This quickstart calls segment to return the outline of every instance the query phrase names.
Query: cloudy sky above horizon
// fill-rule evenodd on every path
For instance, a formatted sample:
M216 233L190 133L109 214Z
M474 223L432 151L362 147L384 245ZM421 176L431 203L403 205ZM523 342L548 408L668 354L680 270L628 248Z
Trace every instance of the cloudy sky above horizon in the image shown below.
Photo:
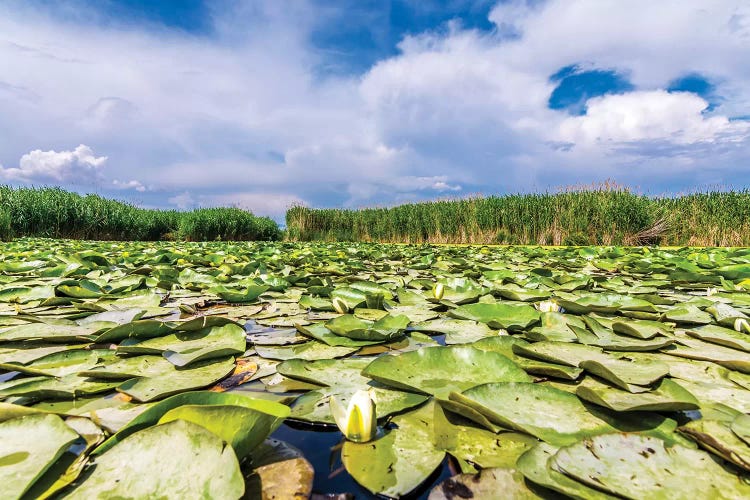
M82 192L93 192L149 207L171 208L234 205L282 220L286 207L299 203L317 207L361 207L478 194L542 191L611 179L649 194L750 187L750 5L747 1L702 0L338 0L0 0L0 183L22 186L54 185Z

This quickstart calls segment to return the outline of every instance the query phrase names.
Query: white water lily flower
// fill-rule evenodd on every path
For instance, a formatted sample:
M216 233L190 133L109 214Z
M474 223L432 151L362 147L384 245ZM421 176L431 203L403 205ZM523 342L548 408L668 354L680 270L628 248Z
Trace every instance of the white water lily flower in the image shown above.
M340 314L345 314L349 311L349 307L347 305L341 298L337 297L335 297L332 301L333 308Z
M445 290L445 286L441 283L437 283L433 289L433 294L435 298L439 300L443 298Z
M748 323L747 319L741 318L736 318L734 324L734 329L739 332L743 332L748 333L750 334L750 323Z
M707 296L710 296L708 297L715 295L717 292L717 290L718 289L709 287L707 290Z
M332 415L338 427L347 439L354 442L361 443L368 442L375 438L377 431L377 424L376 405L372 395L366 390L360 390L353 395L349 402L348 406L345 411L343 406L339 400L334 396L330 398L329 403Z
M563 308L553 300L549 300L543 301L535 304L536 309L542 312L562 312Z

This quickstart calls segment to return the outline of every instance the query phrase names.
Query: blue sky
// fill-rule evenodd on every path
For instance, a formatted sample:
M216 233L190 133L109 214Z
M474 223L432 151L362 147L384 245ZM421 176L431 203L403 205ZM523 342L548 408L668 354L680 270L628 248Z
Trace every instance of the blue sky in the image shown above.
M288 205L347 207L378 206L445 197L549 190L611 179L650 194L676 193L709 188L742 188L750 185L750 7L746 2L717 0L504 0L292 0L5 0L0 11L0 182L21 186L57 185L82 192L94 192L151 207L241 206L280 220Z

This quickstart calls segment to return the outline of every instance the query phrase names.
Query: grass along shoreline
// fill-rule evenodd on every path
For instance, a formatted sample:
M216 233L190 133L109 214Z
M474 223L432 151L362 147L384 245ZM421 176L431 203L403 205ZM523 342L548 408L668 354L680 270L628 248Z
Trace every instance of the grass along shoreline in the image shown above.
M287 238L294 241L356 241L430 243L583 245L634 245L653 244L679 246L750 246L750 191L710 192L671 197L652 197L636 194L627 189L607 184L593 189L578 189L560 193L522 194L409 204L388 208L369 208L352 210L293 207L286 214Z
M200 241L215 240L278 240L282 236L276 223L268 217L258 217L247 211L236 208L201 208L189 211L143 209L124 202L108 199L92 194L84 196L57 188L15 188L0 185L0 240L7 240L13 237L39 237L96 240L128 240L137 241L178 240Z

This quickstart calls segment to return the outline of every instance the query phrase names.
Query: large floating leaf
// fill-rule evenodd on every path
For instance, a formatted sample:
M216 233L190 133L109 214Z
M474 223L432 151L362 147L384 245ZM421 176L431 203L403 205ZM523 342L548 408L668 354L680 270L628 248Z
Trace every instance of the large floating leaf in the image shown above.
M244 482L235 453L217 436L199 425L181 420L167 423L136 432L95 459L93 470L67 498L76 499L86 499L104 497L133 498L157 497L172 498L240 498L244 491Z
M435 436L434 442L436 447L443 449L458 459L474 464L482 468L499 467L513 467L520 456L538 442L535 438L524 434L513 432L503 432L499 434L476 426L452 413L447 413L439 406L435 404L434 430Z
M603 358L582 361L579 366L588 372L604 379L621 389L631 392L643 392L649 389L642 386L650 386L669 374L669 365L658 361L645 361L626 357L614 358L607 359Z
M555 455L560 448L543 442L541 442L519 457L515 467L530 481L544 487L558 492L578 500L607 500L617 498L569 477L548 466L549 459Z
M34 483L79 436L65 425L59 416L40 414L20 417L0 423L0 479L2 486L3 496L9 498L20 498Z
M532 307L527 305L513 305L501 303L479 303L475 304L463 305L449 311L449 315L456 318L476 321L487 324L491 327L497 329L502 328L512 331L525 329L537 323L540 319L540 315L538 311Z
M679 430L699 443L701 447L749 472L750 470L750 446L735 433L732 428L732 423L704 418L692 421L683 426Z
M356 359L307 361L296 359L286 361L277 366L278 372L286 376L328 387L311 391L298 398L293 404L291 417L302 420L319 423L335 424L327 402L333 397L345 408L353 394L360 390L370 389L376 402L376 411L379 419L422 403L428 398L421 395L377 387L371 389L371 380L359 374L372 360L364 358Z
M498 425L530 434L551 444L560 446L572 443L583 437L599 434L613 430L605 421L591 413L576 396L567 392L533 383L491 383L478 386L460 393L455 392L450 394L450 399L471 407Z
M434 410L432 402L415 411L395 417L392 422L398 427L391 430L383 437L368 443L356 443L346 440L342 450L342 460L348 473L360 484L374 494L396 497L407 494L421 484L438 466L446 453L433 445L434 428L433 424Z
M387 315L376 321L369 321L361 319L353 315L342 315L327 322L324 326L337 335L355 340L378 341L389 341L403 335L403 330L409 325L409 319L405 316L393 316Z
M200 361L245 353L246 345L245 333L243 328L233 323L229 323L221 326L214 326L196 330L182 331L158 338L154 338L132 345L118 347L118 352L138 354L161 354L168 360L176 366L182 367Z
M320 342L315 341L311 341L300 344L288 346L255 346L255 350L257 354L264 358L278 360L298 359L311 360L338 358L345 357L357 351L358 347L336 346L330 346Z
M597 381L592 378L587 378L577 387L576 394L582 399L618 412L629 411L673 411L694 410L699 408L698 402L693 395L677 383L669 379L663 379L656 387L649 391L633 393L610 386Z
M451 391L461 391L489 381L496 382L530 381L527 374L508 358L496 352L484 351L468 346L442 347L424 348L403 354L382 356L376 359L363 370L363 375L391 386L420 392L446 398Z
M175 395L153 405L130 421L96 450L95 454L101 454L132 434L156 424L173 410L187 406L192 409L203 405L211 411L220 406L232 406L251 410L255 415L241 413L238 418L251 425L247 428L234 425L238 420L230 419L233 425L225 426L221 419L214 423L191 410L188 419L207 428L231 443L238 443L245 448L251 449L266 437L260 435L269 434L289 415L289 408L279 403L237 394L202 391L196 391Z
M560 450L550 461L551 466L581 482L616 495L634 499L650 498L673 499L715 498L719 499L742 498L750 496L750 486L735 475L725 470L706 453L677 445L668 447L659 439L633 434L608 434L589 438Z
M492 329L486 324L473 321L453 319L437 319L410 326L413 331L428 332L445 334L445 344L468 344L487 337L493 337L498 335L498 331Z
M129 380L117 386L117 390L128 395L141 402L147 402L166 397L187 390L202 388L215 383L231 373L235 365L233 358L228 358L223 360L211 360L195 364L182 369L178 368L170 372L163 373L152 377L143 377Z

